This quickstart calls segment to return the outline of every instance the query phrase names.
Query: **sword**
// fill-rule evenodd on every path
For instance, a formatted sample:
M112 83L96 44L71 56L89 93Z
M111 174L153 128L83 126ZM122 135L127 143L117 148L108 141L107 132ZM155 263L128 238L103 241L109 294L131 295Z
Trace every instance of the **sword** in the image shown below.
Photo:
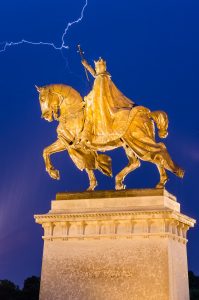
M80 55L81 59L84 60L84 53L82 49L81 48L80 44L76 47L78 47L78 51L77 51ZM85 72L88 82L89 80L89 78L88 73L86 68L84 67Z

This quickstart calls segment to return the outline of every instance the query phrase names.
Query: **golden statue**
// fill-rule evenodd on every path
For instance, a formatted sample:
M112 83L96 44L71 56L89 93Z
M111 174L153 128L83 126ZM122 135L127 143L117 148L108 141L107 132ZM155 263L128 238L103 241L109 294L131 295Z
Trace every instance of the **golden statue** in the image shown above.
M158 129L158 134L160 138L165 138L168 133L168 118L166 113L162 111L157 111L151 112L149 109L142 106L138 106L119 91L112 81L110 75L106 69L106 62L100 58L95 64L95 70L90 66L84 58L81 63L95 78L92 90L83 100L81 96L76 90L69 86L61 84L54 84L41 87L36 87L39 93L40 104L43 118L50 122L56 119L59 123L57 130L57 140L51 145L44 149L43 155L47 171L52 178L59 179L59 171L54 168L50 160L50 155L54 153L67 150L71 158L77 167L81 170L86 170L89 177L90 185L88 190L93 190L97 185L97 181L94 174L94 170L98 169L106 175L112 176L111 159L108 155L98 154L97 150L103 152L120 147L123 147L129 160L128 165L117 174L115 178L115 189L120 190L126 188L123 183L125 176L140 166L140 160L147 161L155 164L160 174L160 180L155 188L163 188L168 179L166 171L167 169L182 179L184 174L183 170L173 162L164 144L155 142L155 124Z
M126 131L128 126L128 120L133 106L136 106L133 102L122 94L117 88L112 81L110 74L106 70L106 62L101 58L95 62L95 71L85 60L81 61L85 68L93 75L95 79L92 90L84 99L86 104L85 107L85 113L86 117L82 134L81 135L83 139L88 141L93 144L105 144L109 142L114 141L122 137Z

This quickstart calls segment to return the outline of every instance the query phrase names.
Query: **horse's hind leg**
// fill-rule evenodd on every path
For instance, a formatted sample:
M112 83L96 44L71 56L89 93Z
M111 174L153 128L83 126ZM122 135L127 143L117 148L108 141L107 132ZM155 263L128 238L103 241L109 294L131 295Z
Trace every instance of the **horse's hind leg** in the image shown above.
M125 189L125 185L123 183L124 180L127 175L134 170L140 166L140 162L138 158L136 157L134 153L131 149L131 148L126 145L125 144L124 149L129 160L129 161L128 165L117 174L115 178L115 188L116 190L120 190Z
M165 168L166 169L170 171L180 178L183 178L184 176L184 170L177 165L171 158L169 154L166 149L164 154L165 162L164 166Z
M165 185L168 180L168 177L164 167L162 165L156 164L157 167L160 175L160 180L158 184L157 183L156 188L160 188L158 189L164 188Z
M162 150L162 151L149 161L155 164L156 164L157 167L160 174L160 181L156 186L156 188L164 188L165 185L168 179L168 177L166 171L167 170L168 170L173 173L177 176L181 178L183 178L184 174L184 170L181 169L178 165L174 163L166 149L166 148Z
M95 188L98 184L93 170L90 170L86 168L87 169L85 169L87 173L89 178L89 182L90 184L87 190L87 191L91 191L95 189Z

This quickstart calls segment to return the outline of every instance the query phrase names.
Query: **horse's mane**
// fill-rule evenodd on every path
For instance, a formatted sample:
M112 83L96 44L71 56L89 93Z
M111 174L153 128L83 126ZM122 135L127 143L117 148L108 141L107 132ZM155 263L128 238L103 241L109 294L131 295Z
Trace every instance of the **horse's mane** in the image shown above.
M64 84L48 84L50 85L46 85L42 87L51 91L53 91L59 93L64 93L64 94L68 92L68 91L72 89L73 90L74 90L71 86Z
M60 94L64 99L65 103L68 105L70 105L70 109L74 109L74 110L78 109L84 105L84 102L82 97L79 92L70 86L65 84L49 84L51 85L47 85L43 86L43 88L49 90L49 92Z
M64 84L51 84L43 86L43 88L48 89L50 91L54 92L59 93L63 96L67 97L70 93L70 97L71 96L79 98L81 97L82 101L83 101L81 94L76 90L72 87L68 85Z

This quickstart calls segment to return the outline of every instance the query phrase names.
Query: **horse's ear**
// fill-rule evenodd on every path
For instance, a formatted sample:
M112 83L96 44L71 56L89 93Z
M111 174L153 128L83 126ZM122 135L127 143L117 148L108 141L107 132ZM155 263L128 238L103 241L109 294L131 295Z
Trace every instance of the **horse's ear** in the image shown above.
M37 86L36 84L35 87L39 93L40 93L40 92L42 88Z

